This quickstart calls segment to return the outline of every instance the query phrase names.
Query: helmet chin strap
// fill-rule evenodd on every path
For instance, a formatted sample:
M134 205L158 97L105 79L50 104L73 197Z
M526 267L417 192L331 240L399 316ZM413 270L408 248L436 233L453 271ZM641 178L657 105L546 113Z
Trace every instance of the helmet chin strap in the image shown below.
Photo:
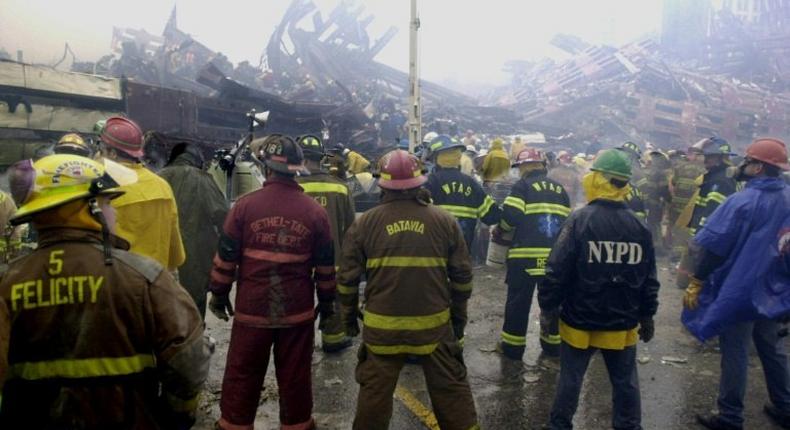
M91 215L99 222L102 228L102 241L105 265L109 266L113 264L110 240L110 231L103 213L95 197L88 200Z

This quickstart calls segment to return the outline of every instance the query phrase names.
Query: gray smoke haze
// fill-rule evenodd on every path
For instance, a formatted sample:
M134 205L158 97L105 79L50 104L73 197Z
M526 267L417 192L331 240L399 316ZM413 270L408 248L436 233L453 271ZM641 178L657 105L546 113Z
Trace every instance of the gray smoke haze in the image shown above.
M502 83L507 77L501 70L504 62L513 59L532 59L561 54L547 43L555 33L576 34L591 43L621 44L660 28L662 0L563 0L541 1L505 0L421 0L419 4L421 21L421 56L423 77L431 80L454 82L458 84ZM63 56L64 45L67 41L80 61L95 60L109 52L113 26L143 29L153 34L161 34L173 6L173 1L145 0L130 1L102 0L0 0L0 45L14 57L18 49L24 50L26 62L53 64ZM247 1L230 0L212 1L178 1L178 27L207 46L226 55L234 62L246 60L256 64L274 28L291 0ZM398 35L379 56L378 60L403 70L408 67L408 36L409 4L408 0L366 0L359 2L376 18L370 28L372 37L380 36L391 25L399 27ZM316 5L328 14L339 0L315 0Z

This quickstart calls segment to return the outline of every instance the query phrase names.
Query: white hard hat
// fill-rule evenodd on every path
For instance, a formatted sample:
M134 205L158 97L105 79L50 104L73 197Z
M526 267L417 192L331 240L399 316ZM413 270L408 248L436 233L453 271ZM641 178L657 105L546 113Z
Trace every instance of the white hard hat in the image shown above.
M438 133L434 132L429 132L425 134L422 140L425 143L429 143L433 141L434 139L438 137Z

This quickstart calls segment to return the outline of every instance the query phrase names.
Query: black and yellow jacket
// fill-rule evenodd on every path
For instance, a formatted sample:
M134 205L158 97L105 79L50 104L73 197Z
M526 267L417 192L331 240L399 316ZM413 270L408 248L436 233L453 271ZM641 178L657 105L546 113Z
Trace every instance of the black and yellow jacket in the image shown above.
M514 185L509 196L505 200L503 206L503 214L500 226L505 232L515 230L511 247L508 252L508 260L526 260L527 265L526 272L533 276L545 275L545 264L557 235L566 219L571 212L569 198L563 187L558 183L547 178L546 171L534 171L526 174Z
M727 197L736 192L736 181L732 178L728 177L726 173L727 165L721 165L709 171L703 177L703 181L697 197L691 219L688 226L691 235L695 235L698 230L703 227L707 219L715 210Z
M350 324L356 316L359 284L362 276L366 276L363 340L369 351L376 354L431 354L442 339L453 334L450 320L466 320L466 303L472 291L472 271L470 258L460 229L455 219L447 212L427 203L427 196L418 199L418 192L413 190L405 192L386 192L380 204L357 218L346 234L338 278L338 290L344 322Z

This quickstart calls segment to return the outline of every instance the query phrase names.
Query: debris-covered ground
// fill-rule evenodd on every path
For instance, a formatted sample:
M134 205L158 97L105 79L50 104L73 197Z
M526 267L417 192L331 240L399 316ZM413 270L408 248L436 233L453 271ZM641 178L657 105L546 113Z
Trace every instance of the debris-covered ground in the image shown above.
M470 323L467 327L465 358L482 429L536 429L546 422L553 398L558 362L539 358L537 305L533 306L528 337L528 350L523 363L516 363L502 358L493 350L501 328L505 296L504 272L482 267L475 270L475 291L470 303ZM638 353L644 429L695 429L694 414L714 409L718 383L719 355L714 344L702 346L683 330L679 320L682 292L676 288L666 262L662 262L660 272L661 287L659 312L656 318L656 337L650 344L640 343ZM320 429L350 429L354 414L357 388L353 375L359 339L353 348L338 355L324 355L317 346L313 361L314 415ZM430 413L430 403L419 366L405 366L394 401L394 413L391 429L438 429ZM582 430L610 429L611 396L610 386L602 359L596 355L588 372L575 425ZM208 315L208 332L219 341L196 429L211 429L219 414L221 384L231 325ZM768 401L758 358L753 354L750 362L749 385L746 397L746 429L777 429L762 412L762 405ZM278 428L278 404L273 369L270 364L255 427L263 430Z

